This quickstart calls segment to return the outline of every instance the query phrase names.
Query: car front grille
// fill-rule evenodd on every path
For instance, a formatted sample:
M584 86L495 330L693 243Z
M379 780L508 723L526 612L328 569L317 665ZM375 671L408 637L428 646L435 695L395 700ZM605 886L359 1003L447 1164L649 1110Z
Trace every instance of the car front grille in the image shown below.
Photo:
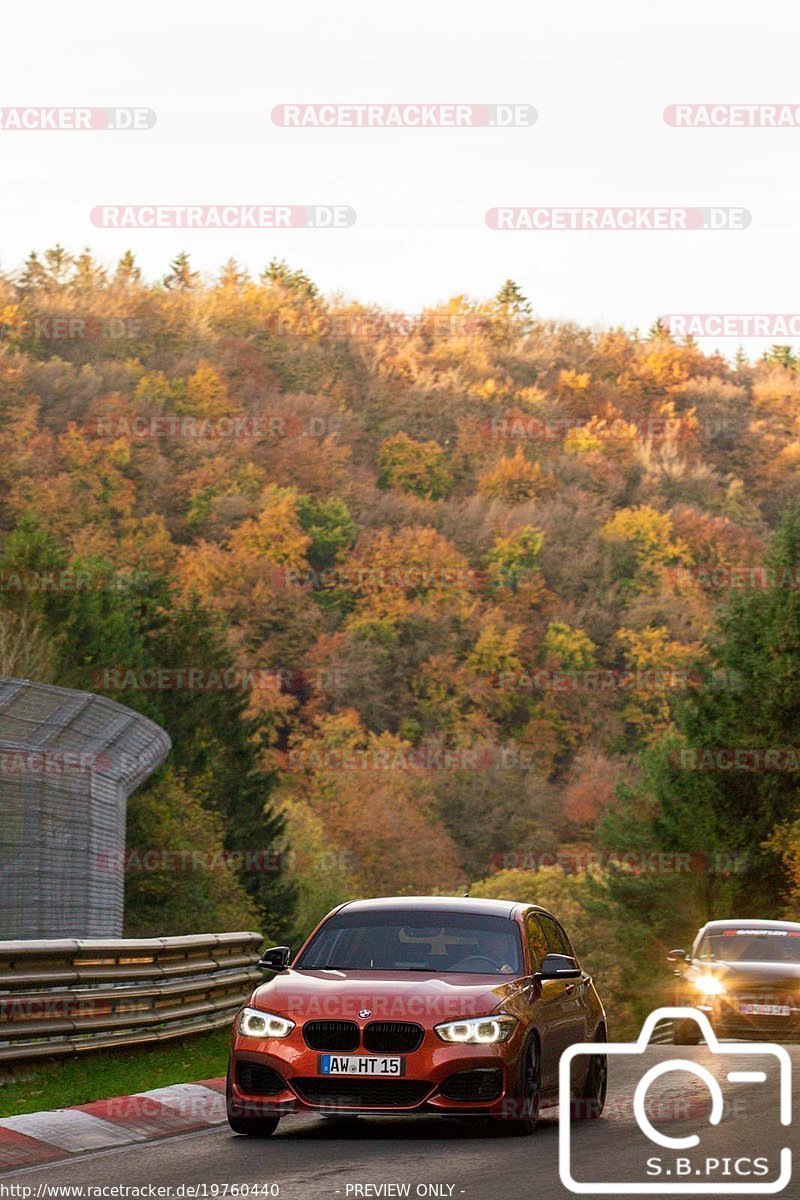
M455 1073L448 1078L441 1088L441 1095L449 1099L474 1102L479 1101L490 1101L498 1097L502 1090L502 1072L496 1068L488 1068Z
M800 994L793 994L788 990L764 990L760 992L751 989L747 992L731 993L729 1002L739 1008L743 1005L750 1004L765 1004L787 1006L791 1008L800 1006Z
M415 1051L422 1044L424 1033L423 1028L414 1023L385 1021L373 1021L364 1028L364 1048L372 1053L409 1053Z
M278 1072L265 1065L248 1061L238 1061L236 1071L236 1079L237 1085L242 1091L252 1095L273 1095L287 1090L287 1084Z
M351 1052L357 1050L359 1045L359 1029L355 1022L340 1020L319 1020L307 1022L303 1026L303 1036L307 1046L312 1049L320 1051Z
M294 1078L292 1083L299 1096L308 1103L322 1107L377 1109L411 1107L421 1102L431 1089L431 1084L425 1081L410 1080L323 1078Z

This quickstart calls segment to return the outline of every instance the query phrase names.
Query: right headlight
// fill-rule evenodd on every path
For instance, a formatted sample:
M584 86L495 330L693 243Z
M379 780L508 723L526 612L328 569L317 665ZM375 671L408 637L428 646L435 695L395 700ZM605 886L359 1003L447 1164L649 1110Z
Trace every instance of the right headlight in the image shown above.
M509 1015L500 1015L473 1019L452 1021L435 1026L435 1032L441 1040L451 1043L472 1044L494 1044L507 1041L512 1035L518 1024L517 1018Z
M239 1014L237 1026L239 1034L250 1037L261 1038L285 1038L294 1028L296 1024L289 1019L264 1011L246 1007Z
M712 975L708 975L697 978L693 982L693 986L705 996L717 996L725 994L727 990L723 983L716 977Z

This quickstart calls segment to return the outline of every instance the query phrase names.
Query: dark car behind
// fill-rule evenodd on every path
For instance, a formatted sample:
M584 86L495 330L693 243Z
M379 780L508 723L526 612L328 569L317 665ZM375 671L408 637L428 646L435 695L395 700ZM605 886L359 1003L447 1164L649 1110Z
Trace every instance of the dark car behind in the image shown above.
M748 1040L791 1041L800 1037L800 923L772 920L733 919L708 922L699 932L690 953L674 950L669 957L676 965L674 1002L679 1006L693 1007L707 1014L718 1037ZM689 1044L697 1040L699 1033L695 1023L688 1021L675 1024L674 1041L678 1044Z

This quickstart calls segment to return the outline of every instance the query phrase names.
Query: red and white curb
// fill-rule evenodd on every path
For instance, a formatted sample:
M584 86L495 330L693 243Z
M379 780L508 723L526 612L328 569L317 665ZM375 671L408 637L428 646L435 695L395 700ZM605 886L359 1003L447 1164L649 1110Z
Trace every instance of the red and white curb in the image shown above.
M177 1084L129 1096L101 1100L74 1107L0 1118L0 1171L16 1170L25 1167L58 1161L74 1154L142 1142L219 1125L226 1121L225 1079L211 1079L195 1083Z

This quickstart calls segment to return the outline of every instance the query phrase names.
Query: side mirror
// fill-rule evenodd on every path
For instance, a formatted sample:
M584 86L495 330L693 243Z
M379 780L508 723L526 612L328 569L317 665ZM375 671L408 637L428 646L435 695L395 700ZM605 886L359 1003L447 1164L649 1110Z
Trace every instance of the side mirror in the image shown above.
M568 956L556 953L551 953L546 955L541 964L541 968L538 974L542 980L553 979L569 979L578 978L583 974L574 959Z
M280 946L266 950L260 959L257 965L259 970L266 971L281 971L288 967L291 957L291 951L289 947L285 946Z
M670 952L667 957L667 960L671 962L688 962L689 956L685 950L677 949Z

